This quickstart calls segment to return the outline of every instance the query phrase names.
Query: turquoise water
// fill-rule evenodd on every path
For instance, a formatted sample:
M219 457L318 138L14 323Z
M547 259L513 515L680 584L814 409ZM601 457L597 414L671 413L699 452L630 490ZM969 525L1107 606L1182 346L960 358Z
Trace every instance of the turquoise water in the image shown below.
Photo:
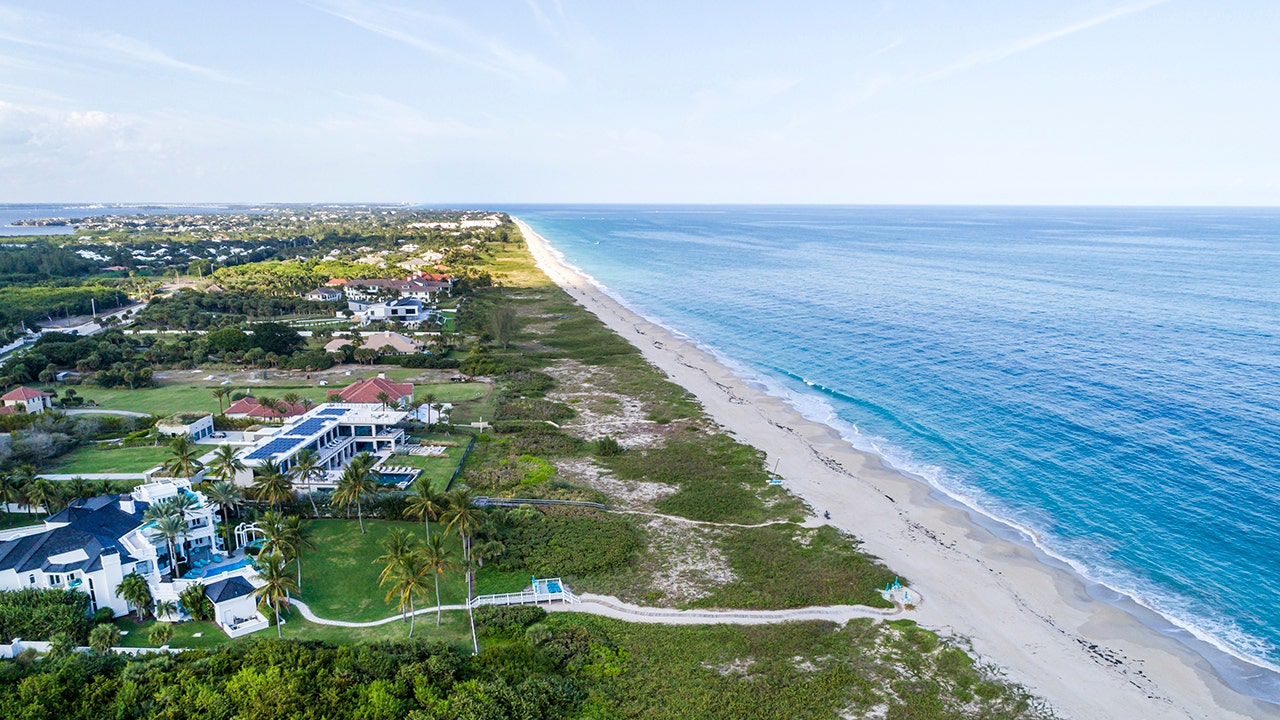
M1280 546L1280 210L853 207L506 207L531 225L568 259L634 309L708 346L745 374L849 438L963 503L1018 530L1014 533L1103 587L1095 596L1149 608L1143 620L1204 653L1232 685L1257 697L1280 698Z

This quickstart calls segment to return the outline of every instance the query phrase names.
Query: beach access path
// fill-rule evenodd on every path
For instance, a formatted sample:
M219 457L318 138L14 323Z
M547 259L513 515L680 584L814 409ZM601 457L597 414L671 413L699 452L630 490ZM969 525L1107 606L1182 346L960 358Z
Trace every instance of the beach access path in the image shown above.
M581 602L573 604L558 602L538 605L551 612L577 612L602 616L630 622L676 625L735 624L749 625L807 621L827 621L842 624L857 618L890 618L906 612L900 603L890 610L861 606L820 606L779 610L683 610L668 608L639 606L622 601L615 597L587 593L578 596ZM377 627L407 617L398 613L379 620L361 622L334 620L319 617L302 601L290 598L289 603L297 608L305 619L317 624L353 628ZM414 616L436 613L437 607L432 606L413 610ZM457 604L440 606L439 610L452 611L466 610L466 605Z
M885 466L876 456L856 450L831 427L805 418L791 405L748 384L707 351L631 311L567 265L529 225L516 219L537 265L573 299L642 352L643 357L699 399L708 415L738 440L765 452L788 488L818 511L830 511L832 524L857 536L866 550L909 579L912 592L921 592L930 601L907 615L932 630L970 638L975 653L999 666L1010 680L1025 685L1067 718L1172 718L1230 720L1277 717L1278 708L1230 690L1203 658L1181 643L1150 628L1114 604L1096 600L1078 575L1048 563L1035 549L1000 537L973 521L967 510L937 497L928 485Z

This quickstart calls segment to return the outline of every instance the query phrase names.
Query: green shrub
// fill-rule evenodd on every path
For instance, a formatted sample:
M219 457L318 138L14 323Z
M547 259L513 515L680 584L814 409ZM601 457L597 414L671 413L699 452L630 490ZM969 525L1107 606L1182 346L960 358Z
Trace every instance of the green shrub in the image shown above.
M508 551L499 563L506 569L522 568L538 576L564 576L581 577L618 572L627 569L641 547L640 535L627 519L592 510L550 510L546 513L520 514L512 513L502 541Z
M72 590L27 588L23 590L0 592L0 642L9 643L16 637L28 640L48 640L59 634L65 634L79 644L86 640L90 625L89 618L90 599L86 594Z
M527 628L545 619L547 612L538 606L484 606L473 611L478 632L482 635L500 637L514 637Z
M595 451L598 456L603 457L610 457L620 455L625 452L625 448L615 439L610 436L605 436L595 440Z

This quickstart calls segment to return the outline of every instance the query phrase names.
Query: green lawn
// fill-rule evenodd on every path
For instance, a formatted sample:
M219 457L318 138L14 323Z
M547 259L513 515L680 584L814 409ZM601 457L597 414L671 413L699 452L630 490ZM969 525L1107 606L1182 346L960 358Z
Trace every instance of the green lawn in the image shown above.
M425 478L438 493L447 490L447 485L463 456L467 447L463 446L447 447L445 455L439 456L428 456L396 454L387 461L387 466L410 467L422 469L422 474L418 477Z
M367 534L361 535L358 522L354 520L324 520L312 522L314 550L304 557L302 592L300 596L318 616L334 620L366 621L384 618L398 612L395 603L385 603L386 588L379 588L378 578L383 566L374 560L384 553L380 543L395 527L408 530L421 540L424 536L423 526L420 522L365 521ZM478 574L476 592L482 594L519 591L529 582L524 572L504 573L485 568ZM461 573L453 572L441 578L441 599L443 604L458 604L465 601L465 586ZM460 555L460 543L452 535L449 545L456 557ZM444 528L433 524L433 534Z
M8 530L28 526L43 524L43 517L28 513L6 512L0 515L0 530Z
M356 628L323 625L307 621L296 611L291 608L281 613L285 620L283 635L286 639L315 640L341 644L358 642L408 639L409 623L394 622L374 627ZM231 639L213 622L185 622L173 624L174 635L169 644L171 648L206 648L276 636L277 632L275 626L237 639ZM460 611L442 612L442 625L437 629L435 613L418 615L415 621L414 639L439 640L458 647L470 648L470 630L467 613ZM156 647L147 637L157 621L149 620L139 625L130 615L115 621L116 628L129 633L122 636L119 645L123 647Z
M217 413L220 405L211 393L218 385L195 384L167 384L160 387L131 390L127 388L102 388L94 386L84 386L76 389L79 395L105 409L124 410L166 416L179 411ZM415 396L421 400L431 393L437 402L461 403L485 397L491 388L486 383L435 383L415 386ZM293 384L272 384L268 383L231 386L233 390L250 391L256 396L270 396L278 399L287 392L294 392L317 403L325 401L329 392L342 389L343 385L339 382L329 386L313 386ZM421 371L396 367L389 377L399 374L411 376ZM369 374L354 371L349 381L354 382Z
M126 473L141 473L163 463L173 455L167 446L156 447L152 446L124 448L116 446L101 450L98 446L90 445L81 447L68 454L55 459L52 464L44 468L44 472L66 474Z
M434 402L449 403L459 403L477 400L486 396L490 390L490 384L477 382L449 382L445 383L439 383L415 385L415 400L426 400L428 394L434 395Z
M228 642L230 639L218 626L211 622L187 622L172 624L174 635L169 645L174 648L199 648L212 647ZM116 627L127 634L122 635L119 645L123 647L156 647L147 637L157 621L149 620L140 624L135 621L131 615L115 620ZM193 637L198 632L201 637Z

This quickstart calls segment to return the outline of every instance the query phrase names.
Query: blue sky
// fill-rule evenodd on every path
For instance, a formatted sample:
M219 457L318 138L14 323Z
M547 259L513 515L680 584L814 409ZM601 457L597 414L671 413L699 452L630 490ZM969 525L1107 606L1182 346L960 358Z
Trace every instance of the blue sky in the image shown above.
M0 201L401 201L435 203L532 202L749 202L809 203L1280 204L1280 42L1280 3L1194 0L989 0L973 3L880 0L800 3L523 0L450 3L352 0L102 3L95 1L0 4Z

